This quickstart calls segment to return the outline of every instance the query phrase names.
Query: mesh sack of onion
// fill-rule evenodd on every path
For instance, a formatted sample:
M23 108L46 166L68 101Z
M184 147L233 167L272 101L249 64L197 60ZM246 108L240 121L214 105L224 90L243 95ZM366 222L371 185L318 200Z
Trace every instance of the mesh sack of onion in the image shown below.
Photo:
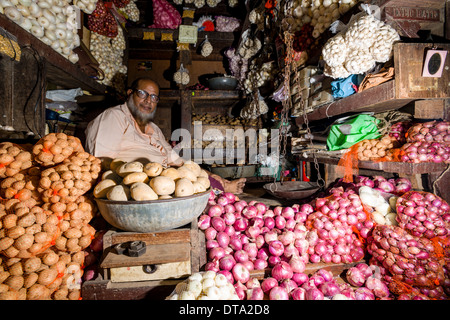
M372 234L368 239L367 251L373 256L372 262L376 262L386 270L385 280L389 283L393 282L400 283L410 286L432 289L444 285L445 274L442 265L444 263L442 255L439 251L440 244L423 237L415 237L400 227L383 225L374 227Z
M89 30L108 37L113 38L117 36L118 32L118 25L113 14L110 11L105 5L103 1L99 0L96 5L96 9L91 13L93 14L88 15L88 26Z
M401 156L400 160L406 162L420 163L421 162L449 163L450 151L450 122L446 121L431 121L429 122L415 124L410 127L405 135L406 137L406 143L400 148L401 152Z
M400 227L404 229L413 235L419 237L425 237L429 239L438 236L447 236L450 232L450 207L448 203L440 197L432 193L419 191L409 191L397 199L396 208L397 214L396 219Z

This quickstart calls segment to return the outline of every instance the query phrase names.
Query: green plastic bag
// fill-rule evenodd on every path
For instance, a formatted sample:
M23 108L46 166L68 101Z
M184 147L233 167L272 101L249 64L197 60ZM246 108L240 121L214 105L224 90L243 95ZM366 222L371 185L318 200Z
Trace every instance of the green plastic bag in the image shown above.
M376 139L381 136L377 126L379 120L372 116L367 114L360 114L356 116L337 120L331 127L327 140L327 144L328 150L332 151L350 148L350 147L359 142L366 139Z

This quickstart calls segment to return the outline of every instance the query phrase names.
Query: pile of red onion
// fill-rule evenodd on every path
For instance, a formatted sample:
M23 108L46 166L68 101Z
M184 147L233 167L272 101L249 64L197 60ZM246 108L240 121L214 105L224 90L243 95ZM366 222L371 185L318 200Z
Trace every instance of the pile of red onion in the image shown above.
M443 268L436 254L435 246L431 240L423 237L416 237L410 234L400 227L394 226L379 225L374 228L371 236L368 240L369 244L366 249L372 256L370 263L372 265L380 265L388 271L384 279L390 282L396 281L415 287L423 287L429 289L433 289L444 284L445 277Z
M263 203L254 201L248 203L243 200L239 200L234 194L226 192L216 196L212 193L206 211L199 217L198 226L205 234L208 259L205 269L224 274L233 283L237 281L244 283L249 279L249 270L262 270L268 267L273 267L282 261L289 263L293 270L299 272L303 271L309 258L308 253L310 242L317 240L317 235L307 230L304 225L308 215L314 210L310 204L295 205L291 207L274 207L273 210Z
M407 142L401 148L401 161L407 162L420 163L422 162L449 163L450 151L450 122L444 121L432 121L428 122L415 124L407 131Z
M440 197L428 192L410 191L397 199L396 207L397 213L396 219L400 227L404 229L413 235L419 237L425 237L430 239L437 236L447 236L450 232L450 207L448 203Z
M329 263L350 263L360 261L364 256L364 247L362 241L354 234L355 230L363 239L367 237L374 225L370 218L368 218L364 210L359 196L354 190L350 190L342 192L338 189L334 189L331 195L325 198L317 198L314 205L315 211L308 215L306 223L307 227L311 230L315 230L317 234L317 241L310 244L309 253L311 262L316 263L320 262Z
M407 142L423 141L428 142L436 141L437 142L450 143L450 122L446 121L429 121L431 122L419 123L415 124L409 128L407 135Z
M108 37L113 38L117 37L118 31L118 24L110 10L106 7L103 1L99 0L96 5L95 9L88 17L88 22L87 20L89 30Z
M390 297L390 292L388 287L385 282L381 278L381 274L377 272L377 267L368 265L364 263L360 263L355 266L348 269L346 273L346 279L352 286L357 287L355 294L357 298L356 300L374 300L376 297L381 299Z
M406 134L409 128L411 127L412 123L408 121L404 121L402 122L398 122L392 125L390 128L388 135L391 137L395 138L398 142L402 144L406 143Z
M409 179L405 178L390 178L388 179L382 176L375 176L371 177L365 176L356 176L354 180L357 187L364 186L368 186L382 192L389 193L396 195L401 195L411 190L412 188L412 183Z

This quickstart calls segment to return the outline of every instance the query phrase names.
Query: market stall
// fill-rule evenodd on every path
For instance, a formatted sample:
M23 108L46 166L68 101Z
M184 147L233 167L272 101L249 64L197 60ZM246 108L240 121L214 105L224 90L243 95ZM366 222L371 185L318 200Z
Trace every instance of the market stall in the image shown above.
M350 0L232 1L164 0L142 1L1 1L0 6L0 69L5 71L5 81L0 86L3 104L0 125L0 300L449 300L450 291L450 191L448 186L450 145L448 4L444 1L354 1ZM185 162L179 167L142 158L134 161L96 157L85 150L85 128L102 111L126 101L129 84L141 76L150 76L159 83L158 110L153 121ZM227 192L212 183L210 172L228 180L246 178L244 193Z

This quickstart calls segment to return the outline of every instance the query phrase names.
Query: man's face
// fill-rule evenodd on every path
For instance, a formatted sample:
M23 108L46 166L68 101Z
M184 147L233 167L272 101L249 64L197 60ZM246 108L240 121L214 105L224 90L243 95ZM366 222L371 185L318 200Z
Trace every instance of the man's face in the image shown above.
M127 103L131 113L135 118L138 123L142 124L146 124L153 119L156 112L157 102L154 97L159 97L159 88L154 82L146 80L141 80L138 85L138 88L135 90L128 90L129 97Z

